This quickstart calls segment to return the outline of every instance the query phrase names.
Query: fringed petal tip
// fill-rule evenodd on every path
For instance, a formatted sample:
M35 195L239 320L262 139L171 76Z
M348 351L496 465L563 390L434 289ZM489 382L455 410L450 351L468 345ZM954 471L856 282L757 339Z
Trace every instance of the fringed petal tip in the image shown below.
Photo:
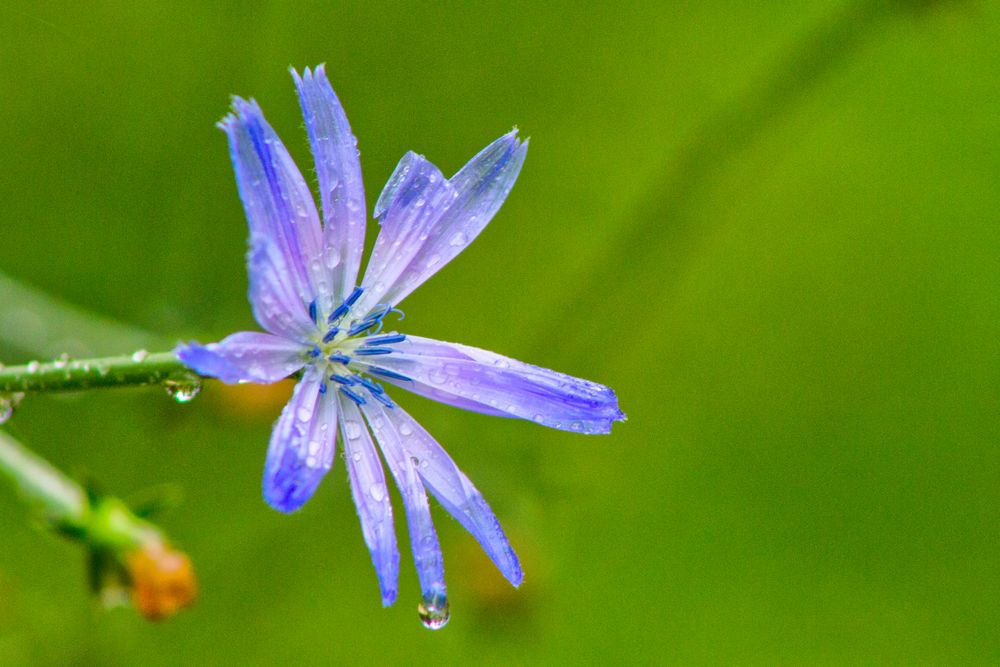
M326 63L322 63L311 68L307 66L302 69L301 73L293 66L289 66L288 70L291 75L297 87L301 87L304 82L309 83L315 80L321 82L326 85L329 85L326 75L325 70Z
M216 127L228 134L232 133L236 125L249 119L263 118L263 113L258 103L254 98L246 99L236 95L231 96L231 111L216 123Z

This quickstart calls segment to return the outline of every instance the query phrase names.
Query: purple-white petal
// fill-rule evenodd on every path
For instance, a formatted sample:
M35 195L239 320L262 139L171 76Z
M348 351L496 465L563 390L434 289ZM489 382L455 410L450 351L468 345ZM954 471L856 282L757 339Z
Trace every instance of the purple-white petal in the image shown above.
M397 305L408 295L466 248L491 220L509 193L520 172L529 143L519 141L515 130L489 144L444 185L432 177L431 165L419 156L406 155L391 178L376 207L376 214L383 226L380 231L393 237L391 241L402 240L392 259L395 270L391 280L366 275L363 284L370 292L365 303L368 307L380 302ZM415 215L410 209L421 208L429 205L432 210ZM411 176L407 171L418 167L423 175Z
M494 514L480 493L442 447L406 412L397 406L384 411L384 415L399 435L401 444L413 462L424 484L447 511L451 514L479 541L484 550L500 571L514 586L519 586L524 578L518 559Z
M264 329L274 334L298 340L306 340L315 329L315 324L310 317L307 307L298 294L294 275L277 245L264 235L251 236L247 257L249 284L248 296L255 318Z
M201 375L215 377L227 384L235 384L248 382L266 384L276 382L300 370L305 364L304 348L296 342L282 337L256 332L240 332L231 335L219 342L205 345L194 343L179 346L176 350L177 357L186 365Z
M437 167L416 153L409 152L400 160L375 206L375 216L380 219L380 229L362 283L366 290L356 307L358 313L366 313L377 304L383 302L393 285L406 280L402 275L410 269L411 262L442 216L455 201L457 193Z
M618 407L617 397L611 389L603 385L525 363L478 348L408 335L405 340L393 346L395 351L369 363L408 377L411 382L383 376L385 381L440 402L487 414L525 419L553 428L585 433L608 433L614 421L624 421L625 415Z
M310 368L297 385L292 396L274 427L266 459L262 493L267 503L281 512L291 512L300 508L314 493L319 484L331 467L334 458L337 427L337 399L330 393L321 391L323 377Z
M320 305L327 310L339 304L355 287L364 246L366 219L364 188L356 141L343 109L326 76L324 66L320 65L312 72L306 67L301 76L292 69L315 163L324 223L323 238L324 247L320 262L331 283L321 296L329 296L331 301Z
M347 398L340 397L341 432L353 499L358 513L365 542L369 549L379 582L383 605L390 605L396 600L399 566L399 555L394 528L393 513L383 470L376 450L356 404Z
M290 155L275 132L266 121L257 102L236 97L233 101L233 111L218 124L227 134L238 188L245 210L252 237L262 237L272 241L284 258L295 293L305 305L317 297L316 283L322 276L322 267L318 260L322 248L321 227L312 194Z
M439 541L433 524L426 492L412 459L404 447L401 434L397 431L392 421L385 413L399 408L388 408L375 400L361 407L401 494L406 514L413 556L424 600L446 600L443 560Z

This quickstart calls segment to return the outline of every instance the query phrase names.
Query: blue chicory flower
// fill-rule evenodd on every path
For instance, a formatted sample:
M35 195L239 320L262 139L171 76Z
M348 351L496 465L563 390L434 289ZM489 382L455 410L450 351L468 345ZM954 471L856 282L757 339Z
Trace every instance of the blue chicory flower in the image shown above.
M520 172L528 144L518 140L516 129L491 143L449 180L423 156L410 152L399 163L373 209L381 228L362 280L357 284L366 227L365 201L356 140L321 65L300 75L292 69L316 166L322 218L306 182L255 101L234 98L233 110L219 125L227 135L238 188L249 221L249 298L257 321L269 333L239 332L217 343L180 345L177 356L197 373L229 383L272 383L301 371L294 393L273 429L265 466L262 495L271 506L282 512L296 511L309 499L333 464L338 430L365 542L371 553L385 606L395 601L399 561L391 507L379 450L402 495L422 597L421 612L427 625L438 628L448 619L441 551L431 518L426 489L471 532L506 578L517 587L524 577L519 562L498 522L482 496L435 439L390 398L381 383L387 383L456 407L492 415L527 419L552 428L589 433L609 433L612 422L625 419L612 389L472 347L382 330L385 319L405 297L467 247L497 212Z

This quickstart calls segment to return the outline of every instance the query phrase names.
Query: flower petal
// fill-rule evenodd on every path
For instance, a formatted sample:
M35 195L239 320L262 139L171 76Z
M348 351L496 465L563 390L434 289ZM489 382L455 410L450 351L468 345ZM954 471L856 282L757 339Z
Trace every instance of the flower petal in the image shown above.
M406 513L414 561L420 583L423 599L438 602L446 599L443 562L440 544L433 524L426 492L413 461L401 442L401 436L385 413L396 408L388 408L377 402L369 402L362 409L400 491Z
M437 272L470 244L490 221L510 192L523 164L528 144L518 141L515 130L488 145L445 184L434 178L437 170L420 156L409 154L403 158L379 199L375 212L382 225L380 232L390 236L389 242L401 241L391 260L394 271L391 280L366 273L363 283L368 291L363 305L372 306L379 302L397 305L417 287ZM428 206L429 211L413 211Z
M219 342L203 346L196 343L179 346L175 352L181 361L201 375L215 377L228 384L247 382L266 384L276 382L298 371L305 365L304 350L300 344L282 337L256 332L240 332L231 335Z
M327 310L339 304L355 287L364 246L366 220L364 188L356 140L352 132L345 113L326 76L324 65L319 65L313 73L306 67L301 76L292 69L316 167L324 224L322 267L331 277L332 283L325 293L330 295L330 303L320 304Z
M383 606L391 605L395 600L397 592L399 564L399 556L393 522L393 513L382 467L376 450L356 404L349 399L341 397L340 404L341 429L352 494L360 520L364 539L370 551L379 582Z
M587 433L608 433L613 422L625 420L625 415L619 410L615 393L606 386L514 360L491 352L468 346L407 335L404 341L394 345L395 352L380 357L369 365L384 368L412 379L408 381L382 376L385 381L440 402L487 414L527 419L552 428Z
M322 393L323 377L311 368L296 386L293 395L274 427L266 459L262 493L267 503L279 511L288 513L297 510L312 496L322 479L331 467L334 457L337 426L337 401L331 392Z
M437 167L416 153L408 152L399 162L376 204L375 213L380 219L380 228L362 283L366 290L354 309L359 313L366 313L386 296L392 287L403 280L402 274L408 270L414 257L419 251L442 216L455 201L457 193Z
M265 119L257 102L236 97L233 101L233 111L218 124L227 134L239 192L244 205L252 237L263 237L273 242L285 260L294 291L305 305L317 297L317 282L323 277L319 260L321 248L321 229L312 194L285 147Z
M255 318L264 329L274 334L305 341L316 325L310 318L307 308L298 294L294 275L276 244L265 236L252 236L247 256L249 283L249 298Z
M424 484L445 508L451 514L478 540L487 554L506 578L515 586L519 586L523 579L523 573L518 560L495 516L480 493L441 446L409 415L397 406L384 411L384 415L399 435L402 446L411 459L416 461L415 466Z

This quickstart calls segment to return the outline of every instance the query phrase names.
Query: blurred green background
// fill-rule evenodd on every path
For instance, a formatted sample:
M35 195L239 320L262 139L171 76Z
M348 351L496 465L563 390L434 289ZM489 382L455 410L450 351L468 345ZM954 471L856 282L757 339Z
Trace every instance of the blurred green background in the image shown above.
M452 602L453 622L438 634L419 626L413 560L404 552L398 605L383 611L340 462L304 511L283 517L261 502L259 483L269 431L286 393L208 384L200 398L182 407L152 388L26 399L8 430L67 471L87 471L124 496L165 481L182 485L186 502L160 522L195 561L203 593L198 606L158 626L125 609L102 614L86 592L80 550L34 528L13 493L0 487L0 665L524 663L880 663L995 664L1000 661L1000 78L1000 6L970 2L654 3L4 3L0 10L1 271L80 306L174 340L208 340L254 326L245 296L245 224L218 121L233 94L255 97L304 170L312 166L288 67L325 63L359 140L370 207L401 154L416 149L451 174L484 145L516 124L532 141L524 171L505 206L477 243L406 301L405 331L474 345L612 385L630 419L607 437L586 437L455 410L396 392L396 397L435 434L490 500L523 560L526 584L511 590L461 527L436 506ZM49 323L22 312L5 323L0 358L11 364L54 352ZM59 340L66 349L111 353L112 339Z

